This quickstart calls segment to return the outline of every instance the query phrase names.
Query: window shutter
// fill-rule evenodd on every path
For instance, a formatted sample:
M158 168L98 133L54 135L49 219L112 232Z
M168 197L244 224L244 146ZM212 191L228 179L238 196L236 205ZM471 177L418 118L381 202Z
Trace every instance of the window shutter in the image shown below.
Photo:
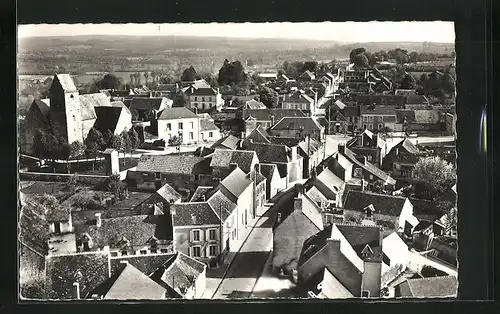
M209 246L206 246L204 249L205 253L205 257L208 257L206 258L210 257L210 255Z
M209 241L210 239L210 229L207 229L205 232L205 237L206 241Z
M191 256L191 249L192 248L188 247L188 256Z
M204 240L204 230L199 230L199 238L200 242L203 242Z
M222 241L220 238L220 234L219 236L220 230L218 229L217 228L215 234L216 232L216 240L220 242L221 241Z
M193 230L190 230L190 242L193 242L194 240L194 234Z

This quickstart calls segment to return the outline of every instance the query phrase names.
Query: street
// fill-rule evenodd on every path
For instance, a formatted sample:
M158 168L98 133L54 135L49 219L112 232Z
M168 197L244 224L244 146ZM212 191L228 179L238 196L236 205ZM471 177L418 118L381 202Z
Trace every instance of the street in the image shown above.
M272 222L269 211L257 221L256 225L249 235L247 239L234 259L222 281L211 299L226 299L249 298L255 286L257 281L261 274L272 249Z

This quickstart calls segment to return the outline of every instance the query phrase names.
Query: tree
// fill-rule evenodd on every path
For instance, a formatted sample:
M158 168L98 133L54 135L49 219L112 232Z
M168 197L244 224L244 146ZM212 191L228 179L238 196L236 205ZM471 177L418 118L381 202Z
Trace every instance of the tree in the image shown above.
M80 157L81 156L85 153L85 146L82 142L78 141L74 141L69 145L70 151L69 149L69 154L70 158Z
M361 47L360 48L356 48L351 51L349 55L350 64L351 63L355 63L355 57L367 51L366 50L366 49Z
M435 156L422 158L415 164L414 171L414 176L417 181L419 181L419 189L417 189L417 195L421 198L432 200L436 197L441 195L456 182L456 171L452 165L439 157Z
M181 145L181 141L180 137L179 137L175 135L170 138L169 137L168 144L170 146L177 146Z
M148 72L144 72L143 75L145 80L145 84L148 84L149 74Z
M172 106L175 107L184 107L188 104L189 100L185 93L182 91L177 92L174 97Z
M135 77L133 73L130 73L129 76L130 80L130 84L133 85L134 85L134 81L136 81L134 79Z
M259 94L260 100L266 107L271 108L277 108L278 106L278 97L279 97L278 93L270 88L266 87L265 87L261 89L260 88Z
M357 54L353 59L355 66L361 68L365 68L369 66L369 62L368 57L364 54Z
M303 73L304 72L308 70L312 72L312 73L316 73L318 66L318 62L316 61L306 61L304 64L304 65L301 72Z
M113 74L107 73L109 74L104 75L104 76L100 81L96 82L96 85L97 89L118 89L121 87L122 83L120 79L121 78L119 78Z
M189 66L191 67L185 69L182 74L181 77L181 81L195 81L197 76L197 73L193 66Z
M120 141L121 139L120 147L123 153L129 153L131 157L132 149L132 145L131 140L129 134L125 129L120 135Z
M100 148L100 150L104 150L107 148L112 147L112 142L114 135L112 131L108 129L103 135L103 139L105 144Z
M246 103L240 99L241 98L235 97L232 101L231 107L239 108L241 107Z
M242 65L240 61L229 62L226 58L223 64L219 71L218 80L219 85L240 85L244 83L247 79L247 75L244 71L244 67Z
M139 147L141 143L140 142L139 136L136 130L132 127L129 131L129 136L132 150L136 150Z
M111 139L111 143L110 147L118 151L121 151L122 144L121 137L118 135L113 135Z
M101 132L98 130L92 127L89 131L89 132L85 141L85 145L87 149L87 151L91 152L94 158L93 167L93 172L95 169L95 163L97 155L99 150L105 147L106 143L105 144L104 138Z
M410 74L406 74L403 79L401 83L401 88L404 89L415 89L416 87L416 81L414 77Z
M117 174L113 174L108 177L105 183L106 183L107 190L112 193L115 197L117 199L122 199L124 195L124 185L122 181L121 183L120 176Z
M69 192L71 193L75 193L76 191L77 186L78 182L78 177L76 173L75 174L68 178L67 182L66 183L65 189Z

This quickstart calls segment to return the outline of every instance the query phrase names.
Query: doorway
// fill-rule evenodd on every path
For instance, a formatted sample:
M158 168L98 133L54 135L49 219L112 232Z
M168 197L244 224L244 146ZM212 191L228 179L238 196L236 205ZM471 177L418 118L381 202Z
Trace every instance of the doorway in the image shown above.
M62 233L61 232L61 224L58 222L57 222L53 225L55 226L54 230L55 228L55 233L58 234Z

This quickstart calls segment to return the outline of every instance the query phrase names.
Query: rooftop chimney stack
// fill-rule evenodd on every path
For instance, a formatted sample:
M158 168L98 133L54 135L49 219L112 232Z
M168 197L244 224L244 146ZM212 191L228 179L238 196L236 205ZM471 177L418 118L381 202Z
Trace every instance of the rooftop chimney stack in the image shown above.
M281 223L282 215L281 213L278 213L277 218L277 222L280 223Z
M80 289L79 284L78 282L74 282L73 285L73 294L75 299L80 299Z
M96 225L97 227L101 227L102 223L101 217L101 213L97 213L95 214L96 220Z

